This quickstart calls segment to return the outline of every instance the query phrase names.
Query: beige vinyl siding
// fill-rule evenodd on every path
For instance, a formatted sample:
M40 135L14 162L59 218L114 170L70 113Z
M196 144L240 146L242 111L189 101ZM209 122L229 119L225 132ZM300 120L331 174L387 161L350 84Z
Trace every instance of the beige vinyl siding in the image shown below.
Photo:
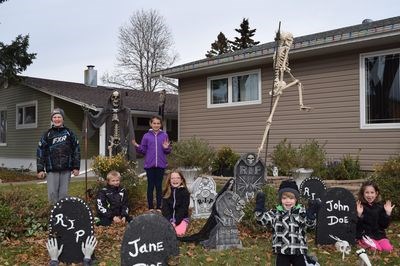
M16 86L10 84L8 88L0 88L0 105L3 109L5 105L7 112L7 146L0 146L0 157L19 158L36 158L36 149L41 135L44 131L49 126L50 98L49 96L45 94L20 85ZM37 128L32 128L16 129L16 104L30 101L37 101Z
M268 153L272 152L275 145L285 138L292 142L295 146L302 144L308 139L315 139L325 146L328 159L340 159L344 154L360 155L362 169L371 170L375 163L381 162L400 151L400 129L360 129L359 76L359 52L350 54L333 55L299 61L290 63L293 75L302 82L304 89L303 94L304 104L313 108L310 112L299 111L299 100L297 86L288 88L281 98L271 125ZM213 108L207 109L207 76L180 80L180 139L196 136L208 140L210 144L218 148L224 145L230 145L238 153L256 152L261 142L270 108L270 97L272 70L270 66L260 66L262 75L262 104L243 106ZM238 69L242 71L248 69Z

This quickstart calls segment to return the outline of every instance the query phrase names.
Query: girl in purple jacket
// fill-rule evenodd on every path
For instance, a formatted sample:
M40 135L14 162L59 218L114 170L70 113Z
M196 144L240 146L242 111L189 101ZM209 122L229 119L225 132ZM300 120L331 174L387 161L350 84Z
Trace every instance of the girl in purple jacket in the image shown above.
M159 212L161 208L162 192L162 183L165 169L167 166L167 160L166 155L172 151L167 133L161 130L162 124L162 119L158 116L153 116L150 120L150 125L151 129L143 136L140 146L133 138L132 142L135 146L137 152L143 154L145 157L144 164L144 168L146 172L148 185L147 188L147 195L148 207L150 210L154 209L153 196L154 187L156 191L156 207Z

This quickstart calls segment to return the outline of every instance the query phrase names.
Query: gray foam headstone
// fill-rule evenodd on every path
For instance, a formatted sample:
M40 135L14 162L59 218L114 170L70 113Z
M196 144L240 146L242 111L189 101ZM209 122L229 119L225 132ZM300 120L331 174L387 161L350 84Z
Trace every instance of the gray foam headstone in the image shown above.
M255 197L256 192L262 189L265 183L265 179L264 176L265 172L265 168L264 164L260 159L256 160L256 155L253 153L248 153L243 155L237 162L234 169L235 187L235 192L243 199L247 201Z
M300 188L301 196L306 199L312 199L310 200L321 199L326 193L327 188L325 184L320 178L316 177L311 177L304 179L300 186Z
M89 207L82 199L74 197L66 197L66 198L59 200L52 208L50 217L49 226L50 237L56 237L59 246L64 245L63 250L58 259L60 262L69 263L82 263L84 256L81 250L81 246L88 236L94 235L93 217Z
M317 219L317 232L316 243L324 245L329 244L333 244L336 242L329 235L335 236L343 240L348 241L351 245L355 245L356 227L356 203L353 195L349 190L342 188L330 188L322 199L322 205Z
M193 184L193 187L191 195L191 199L193 202L194 207L194 211L191 217L194 218L208 218L211 213L211 209L216 200L217 193L216 192L216 184L213 178L209 176L199 176Z
M123 239L121 247L121 266L142 265L167 265L168 259L171 256L175 256L179 255L179 251L178 242L175 231L170 222L166 220L163 216L156 214L143 214L132 219L132 220L127 226Z

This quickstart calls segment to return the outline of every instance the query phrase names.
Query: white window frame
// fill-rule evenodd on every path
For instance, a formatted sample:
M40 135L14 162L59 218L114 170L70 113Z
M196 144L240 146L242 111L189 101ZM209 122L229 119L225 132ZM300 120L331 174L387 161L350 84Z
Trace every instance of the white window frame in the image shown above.
M7 146L7 128L8 120L7 122L8 118L8 113L6 108L0 108L0 112L1 112L5 111L6 113L6 122L5 127L6 125L5 132L6 138L6 142L0 142L0 146Z
M37 100L33 100L35 101L24 102L16 104L16 129L22 129L33 128L37 128L38 116L38 102ZM28 107L32 107L30 106L35 106L35 118L36 118L34 123L24 124L18 124L18 109L22 107L23 108ZM23 113L24 113L25 116L25 110ZM24 122L24 117L23 120Z
M396 129L400 128L400 123L386 123L370 124L366 122L366 96L365 77L366 79L365 72L365 67L364 62L365 58L376 56L380 56L390 54L400 53L400 49L391 49L389 50L385 50L360 54L360 62L359 60L360 68L360 129Z
M207 80L207 108L216 108L225 107L240 106L247 105L260 104L262 103L261 82L261 69L254 69L256 70L252 70L241 72L231 73L223 75L208 77ZM258 76L258 100L249 101L233 102L232 101L232 77L238 76L249 75L251 74L257 74ZM211 101L212 97L211 92L211 81L218 79L228 79L228 102L226 103L212 104Z

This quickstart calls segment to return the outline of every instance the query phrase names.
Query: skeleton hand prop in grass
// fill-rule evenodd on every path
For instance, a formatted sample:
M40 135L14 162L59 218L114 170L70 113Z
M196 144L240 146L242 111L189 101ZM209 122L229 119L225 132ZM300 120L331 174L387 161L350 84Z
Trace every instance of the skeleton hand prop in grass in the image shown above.
M362 248L358 250L357 249L356 253L359 257L362 262L361 266L362 265L368 266L372 266L372 265L369 259L367 254L366 253L365 249Z
M351 250L351 247L348 241L342 240L339 238L335 236L331 235L329 235L332 239L336 240L335 246L338 251L342 253L342 260L344 260L345 255L349 255Z
M96 237L92 235L92 236L87 237L86 242L82 242L82 253L84 254L84 258L87 259L91 259L91 257L97 244L97 242Z
M62 244L59 250L58 248L57 239L55 238L51 238L47 241L46 245L49 255L51 259L51 260L58 261L58 258L60 254L61 254L63 249L63 245Z

